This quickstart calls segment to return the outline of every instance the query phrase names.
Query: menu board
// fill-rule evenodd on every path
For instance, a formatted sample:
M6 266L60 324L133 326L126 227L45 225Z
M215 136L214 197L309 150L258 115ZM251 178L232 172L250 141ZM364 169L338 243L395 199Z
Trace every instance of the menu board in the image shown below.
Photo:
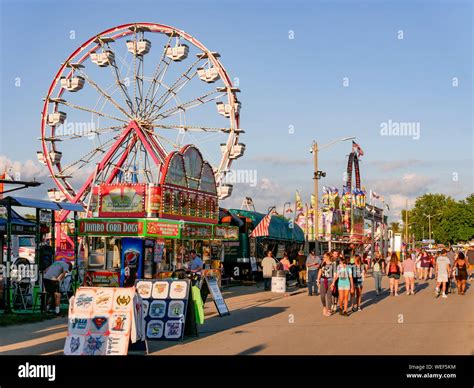
M211 294L218 312L221 317L223 316L230 315L229 310L221 293L218 283L218 279L213 276L206 276L205 278L207 286Z
M75 296L71 298L68 319L68 333L64 347L64 355L127 355L129 342L145 341L142 314L142 302L140 297L135 291L135 287L127 288L93 287L81 287L77 291Z
M167 341L175 341L183 339L189 297L191 285L188 279L177 280L167 279L161 280L137 280L136 285L137 292L140 296L143 302L143 311L145 330L145 335L148 340Z

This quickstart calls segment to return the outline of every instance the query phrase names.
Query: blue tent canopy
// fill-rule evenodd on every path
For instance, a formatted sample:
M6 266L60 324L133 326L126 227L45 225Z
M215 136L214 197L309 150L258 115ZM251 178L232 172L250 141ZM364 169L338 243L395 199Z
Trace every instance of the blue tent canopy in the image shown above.
M304 231L297 225L292 223L287 219L282 216L272 215L269 227L269 236L264 238L279 240L285 240L299 242L304 242ZM227 210L233 215L246 217L252 220L253 227L256 227L265 216L265 214L246 210L234 209Z
M31 232L34 231L35 226L36 226L35 222L29 221L20 216L18 213L13 210L12 211L12 226L13 232L27 231ZM7 223L7 219L3 218L0 218L0 232L6 232Z
M85 211L84 207L80 204L78 204L67 202L55 202L44 200L28 198L14 196L10 196L0 200L0 205L7 205L11 203L12 206L30 207L33 208L53 210L65 210L83 212Z

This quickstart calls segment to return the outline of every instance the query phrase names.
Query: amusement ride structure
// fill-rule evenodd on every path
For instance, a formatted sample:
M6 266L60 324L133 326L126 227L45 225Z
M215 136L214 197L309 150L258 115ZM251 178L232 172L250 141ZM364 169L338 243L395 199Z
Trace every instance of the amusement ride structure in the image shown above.
M48 90L42 113L41 130L41 151L37 152L38 160L46 165L57 188L49 191L51 198L87 205L91 204L94 187L105 184L127 183L159 184L163 167L172 153L183 149L186 144L194 144L211 167L219 198L223 199L231 195L232 189L224 180L233 160L243 155L246 146L238 141L243 131L240 127L240 103L237 97L239 90L233 86L231 78L221 63L219 54L210 50L190 34L176 28L156 23L132 23L111 28L92 37L74 51L61 65ZM188 179L188 188L199 190L199 182ZM67 212L56 215L60 223L66 219Z

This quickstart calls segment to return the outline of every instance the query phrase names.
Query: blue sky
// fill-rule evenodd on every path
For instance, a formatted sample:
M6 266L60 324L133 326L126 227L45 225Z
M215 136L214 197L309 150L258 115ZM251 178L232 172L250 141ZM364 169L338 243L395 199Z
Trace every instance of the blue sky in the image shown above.
M473 192L472 3L467 1L205 1L102 1L98 2L10 1L1 0L1 33L0 167L9 162L26 177L35 176L47 183L41 188L23 194L43 196L51 185L44 170L36 163L42 100L61 62L84 41L103 30L122 23L148 21L172 25L195 36L209 48L220 53L222 61L232 78L238 77L242 104L241 125L246 131L241 140L247 145L246 153L232 168L257 170L258 181L256 188L244 183L235 185L234 195L222 205L239 206L244 196L251 195L259 210L265 211L271 204L281 208L284 202L293 200L295 189L299 190L306 202L312 189L312 161L309 149L313 139L322 145L343 136L355 136L365 153L361 163L362 185L383 195L392 208L392 218L396 219L407 198L411 204L417 196L427 192L441 192L460 199ZM339 143L320 153L319 165L328 175L320 184L342 188L342 178L351 144ZM380 136L380 125L389 122L414 122L420 125L420 139L406 136ZM14 86L16 77L21 77L21 87ZM70 30L75 30L75 40L69 39ZM457 78L459 86L453 87L453 78ZM346 76L349 82L347 88L342 83ZM291 125L295 133L288 133Z

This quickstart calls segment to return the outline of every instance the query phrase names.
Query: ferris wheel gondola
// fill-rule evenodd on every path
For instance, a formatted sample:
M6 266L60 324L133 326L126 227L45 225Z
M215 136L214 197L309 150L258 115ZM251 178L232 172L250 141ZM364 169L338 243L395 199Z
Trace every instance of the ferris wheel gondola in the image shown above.
M231 79L221 62L219 54L208 49L190 34L170 26L153 23L133 23L111 28L91 38L73 52L61 66L48 90L42 114L41 131L42 150L38 152L38 160L46 165L64 200L86 204L93 186L120 180L147 183L159 182L161 167L170 153L180 149L186 144L195 144L212 166L221 200L231 195L232 187L224 182L232 162L244 154L245 145L239 142L239 136L244 132L240 127L240 114L241 104L237 97L239 90L233 86Z

